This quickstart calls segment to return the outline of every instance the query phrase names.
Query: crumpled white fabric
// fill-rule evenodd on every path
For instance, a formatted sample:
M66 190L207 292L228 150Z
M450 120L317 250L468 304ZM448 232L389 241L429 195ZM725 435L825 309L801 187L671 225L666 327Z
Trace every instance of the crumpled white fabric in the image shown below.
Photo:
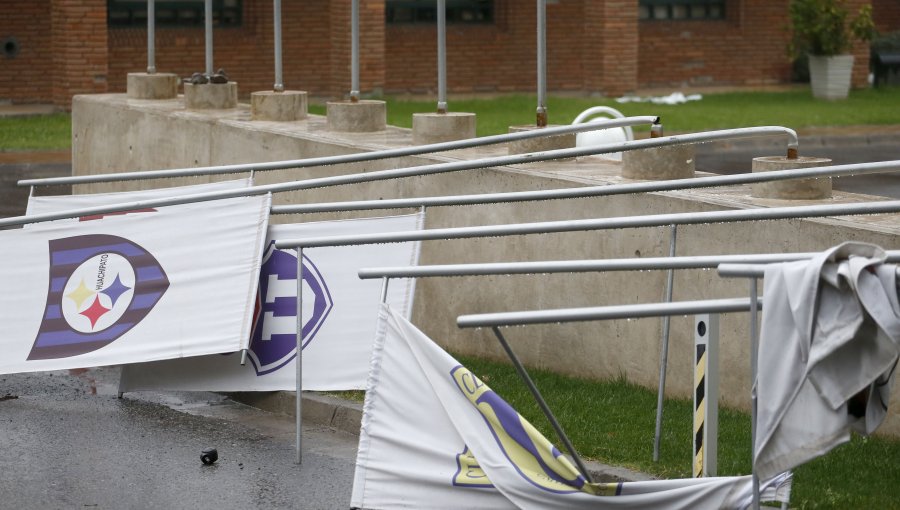
M754 389L758 399L757 434L754 450L757 473L764 480L823 454L849 440L851 430L870 435L886 417L890 388L900 352L900 305L897 298L896 266L884 264L886 256L882 249L874 245L850 242L831 249L810 260L768 265L765 274L764 310L760 337L758 373ZM848 401L862 390L869 396L863 417L858 418L848 413Z

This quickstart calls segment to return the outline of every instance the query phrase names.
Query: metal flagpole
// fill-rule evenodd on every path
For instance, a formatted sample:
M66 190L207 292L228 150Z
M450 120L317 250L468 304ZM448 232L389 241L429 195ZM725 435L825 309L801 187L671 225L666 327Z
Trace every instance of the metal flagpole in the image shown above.
M351 81L350 100L353 102L358 102L360 98L359 69L359 0L352 0L351 11Z
M147 7L147 30L148 58L147 73L152 74L156 73L155 58L155 0L148 0Z
M282 39L281 6L281 0L274 0L273 10L274 20L273 24L274 32L274 47L275 81L273 89L276 92L284 92L282 68Z
M538 127L546 127L548 122L545 102L546 86L546 0L537 0L537 100L536 123Z
M212 0L205 0L205 62L206 74L210 77L213 73L213 41L212 24L213 20L212 9Z
M437 33L438 87L438 96L437 113L447 113L448 109L447 105L446 90L446 0L437 0Z
M302 262L303 256L303 247L297 247L297 272L296 327L296 405L295 409L296 417L296 464L302 464L302 454L301 450L302 444L301 424L302 410L302 370L303 324L302 301L303 266Z

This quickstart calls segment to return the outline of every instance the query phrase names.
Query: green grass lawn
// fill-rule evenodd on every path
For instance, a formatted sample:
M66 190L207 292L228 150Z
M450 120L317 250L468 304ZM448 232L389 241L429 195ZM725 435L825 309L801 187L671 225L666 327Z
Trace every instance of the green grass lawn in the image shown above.
M677 105L657 105L645 103L618 104L613 99L597 98L550 97L547 104L551 124L568 124L582 111L592 106L603 105L614 107L626 115L659 115L667 132L689 132L705 130L766 125L779 125L797 129L807 127L900 124L900 87L852 91L848 100L832 102L814 100L807 88L783 92L734 92L703 95L703 100ZM510 125L534 124L536 101L535 96L513 95L489 99L449 100L450 111L471 112L477 113L477 136L505 133ZM433 112L436 105L434 100L410 100L387 97L388 124L411 128L412 113ZM310 105L310 113L325 114L324 105Z
M63 150L71 147L71 121L70 114L60 114L20 117L0 117L0 151L28 151L51 150Z

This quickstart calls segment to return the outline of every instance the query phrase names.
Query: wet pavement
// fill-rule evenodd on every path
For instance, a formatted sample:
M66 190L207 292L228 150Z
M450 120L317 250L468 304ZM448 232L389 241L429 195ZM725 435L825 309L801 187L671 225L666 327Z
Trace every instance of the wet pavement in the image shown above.
M116 399L117 368L0 376L0 508L180 508L203 509L242 508L292 508L315 509L349 508L357 437L322 427L304 426L304 466L294 464L293 419L245 406L213 393L135 393ZM203 466L199 454L206 447L217 447L220 459L213 466Z

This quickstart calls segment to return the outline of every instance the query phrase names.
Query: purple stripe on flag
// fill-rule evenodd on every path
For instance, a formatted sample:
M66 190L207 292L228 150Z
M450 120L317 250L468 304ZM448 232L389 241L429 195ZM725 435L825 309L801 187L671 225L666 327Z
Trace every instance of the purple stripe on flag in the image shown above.
M144 251L130 243L115 243L117 244L102 245L79 249L67 250L63 250L52 253L52 265L63 265L79 263L92 256L99 253L112 252L122 253L127 256L135 256L144 255Z
M151 308L158 301L162 294L162 292L155 292L153 293L147 293L134 296L131 304L129 308L132 310L137 310Z
M158 266L147 266L143 267L136 267L136 276L137 280L141 282L146 281L158 280L163 278L164 276L162 272Z
M58 305L48 305L45 316L45 320L58 319L62 317L61 312L61 307Z
M88 342L109 341L116 338L134 325L130 323L119 323L101 332L85 334L72 331L43 332L39 335L35 346L45 347L74 344Z
M60 292L64 289L65 285L68 280L68 277L62 277L60 278L53 278L51 281L50 292Z

